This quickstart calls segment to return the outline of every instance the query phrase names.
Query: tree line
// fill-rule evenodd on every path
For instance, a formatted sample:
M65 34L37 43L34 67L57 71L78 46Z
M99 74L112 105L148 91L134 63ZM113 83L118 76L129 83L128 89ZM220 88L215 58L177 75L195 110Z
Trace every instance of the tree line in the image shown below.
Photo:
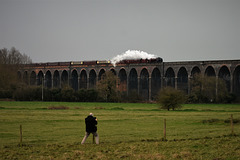
M50 89L46 88L42 88L42 86L31 86L23 85L18 87L13 93L8 95L15 100L24 101L60 101L83 102L147 102L147 100L142 97L136 92L133 91L128 93L124 92L120 92L117 87L117 82L119 78L110 71L104 74L101 80L97 83L97 87L94 89L83 89L76 91L72 88L70 86L66 86L62 88L54 88ZM170 87L165 87L161 89L157 95L153 100L160 104L164 108L169 110L172 109L176 109L181 107L181 104L188 103L231 103L236 100L236 96L228 92L224 81L219 78L217 85L216 84L216 77L211 77L199 75L195 75L195 77L191 82L191 92L189 95L183 91ZM216 86L218 88L216 93ZM0 95L1 98L1 92Z

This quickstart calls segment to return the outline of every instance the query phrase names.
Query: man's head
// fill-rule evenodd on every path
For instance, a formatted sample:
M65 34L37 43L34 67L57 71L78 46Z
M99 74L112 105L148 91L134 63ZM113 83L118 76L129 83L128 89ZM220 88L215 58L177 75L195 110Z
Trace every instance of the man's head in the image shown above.
M93 113L88 114L91 116L93 116Z

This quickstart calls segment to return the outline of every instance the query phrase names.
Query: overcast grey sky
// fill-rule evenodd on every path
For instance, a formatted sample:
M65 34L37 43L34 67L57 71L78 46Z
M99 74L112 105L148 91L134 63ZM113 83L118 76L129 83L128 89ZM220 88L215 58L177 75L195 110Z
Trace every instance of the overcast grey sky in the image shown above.
M78 61L87 60L108 60L128 50L141 50L161 57L166 61L212 60L240 59L240 0L0 0L0 48L6 48L10 49L13 46L21 52L29 55L34 62Z

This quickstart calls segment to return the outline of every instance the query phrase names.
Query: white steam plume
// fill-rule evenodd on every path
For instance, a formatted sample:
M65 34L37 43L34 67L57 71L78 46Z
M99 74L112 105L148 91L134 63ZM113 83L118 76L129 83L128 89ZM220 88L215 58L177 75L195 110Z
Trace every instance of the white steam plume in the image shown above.
M113 66L116 66L116 62L117 63L123 60L128 59L147 59L156 58L156 56L152 54L149 54L143 51L133 50L130 50L126 51L126 52L116 56L117 57L115 57L111 59L111 64L112 62Z

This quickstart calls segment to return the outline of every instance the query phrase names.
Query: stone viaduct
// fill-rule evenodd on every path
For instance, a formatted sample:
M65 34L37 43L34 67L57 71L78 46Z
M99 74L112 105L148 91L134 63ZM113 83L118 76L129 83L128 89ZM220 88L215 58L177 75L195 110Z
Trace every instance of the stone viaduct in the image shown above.
M237 95L240 96L240 60L217 60L213 61L193 61L171 62L158 62L150 63L146 62L140 63L120 63L114 66L108 61L94 61L72 62L37 63L26 65L20 70L18 72L19 78L28 85L35 85L44 86L48 88L60 88L66 85L71 86L74 90L95 88L97 83L105 72L111 71L118 76L118 90L127 94L131 92L135 92L142 96L144 99L149 100L153 99L161 88L165 86L171 86L184 91L189 94L191 91L191 80L194 74L197 73L209 76L213 76L217 79L221 78L225 81L228 91Z

